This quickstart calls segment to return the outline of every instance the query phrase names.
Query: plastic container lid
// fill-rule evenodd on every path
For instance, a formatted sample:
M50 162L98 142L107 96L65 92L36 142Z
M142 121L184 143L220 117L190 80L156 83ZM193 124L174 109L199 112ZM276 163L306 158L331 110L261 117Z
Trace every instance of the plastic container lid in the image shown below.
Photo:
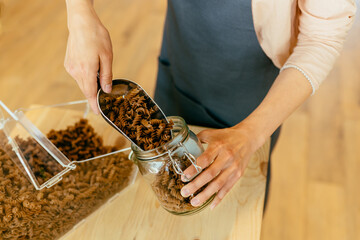
M13 112L2 102L0 100L0 145L12 159L28 178L37 190L40 190L46 187L49 188L61 181L63 175L76 168L75 163L88 161L100 158L128 150L130 148L122 149L88 159L79 159L79 161L70 161L45 135L39 129L33 122L29 120L26 114L32 112L34 116L38 116L40 114L36 111L42 110L41 111L58 108L71 107L76 109L76 113L77 119L84 118L89 114L89 103L85 100L30 109L19 109ZM47 179L43 182L39 182L36 177L34 172L28 163L29 159L24 149L21 148L22 139L26 139L38 149L46 160L45 165L56 165L56 171L52 173L52 177ZM21 135L21 139L17 137Z

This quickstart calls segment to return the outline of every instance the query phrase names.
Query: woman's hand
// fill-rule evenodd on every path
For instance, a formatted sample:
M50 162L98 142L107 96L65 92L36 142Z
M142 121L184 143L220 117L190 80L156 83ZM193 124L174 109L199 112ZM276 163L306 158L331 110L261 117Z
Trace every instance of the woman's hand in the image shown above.
M206 168L201 174L188 184L182 188L181 193L185 198L194 193L208 182L211 182L204 190L191 200L191 204L195 206L199 206L216 192L218 193L211 206L212 209L220 202L236 182L243 174L252 154L265 143L265 142L289 115L309 97L312 91L312 87L302 73L296 69L289 68L282 71L277 78L266 96L259 106L245 119L234 127L230 128L215 130L205 130L198 134L200 141L208 143L208 147L202 155L198 157L197 162L203 169ZM185 170L185 174L189 180L196 172L195 168L192 166Z
M215 193L217 194L211 206L211 210L219 203L239 179L243 174L252 155L263 143L264 141L257 137L251 129L253 129L241 123L235 127L215 130L204 130L197 135L201 142L209 144L207 148L202 155L197 158L197 162L200 167L205 170L191 182L182 188L181 192L182 196L187 197L194 193L203 186L208 183L209 184L203 191L196 195L197 196L190 201L193 206L199 206L208 199ZM190 179L196 172L195 168L192 166L185 170L185 175L182 180Z
M77 82L80 88L88 100L93 111L98 114L99 112L96 101L97 89L97 75L99 70L100 84L104 92L111 92L112 86L112 63L113 57L111 40L108 32L99 19L95 12L91 1L87 0L77 1L79 0L67 0L68 18L68 23L69 33L66 53L64 65L67 71Z

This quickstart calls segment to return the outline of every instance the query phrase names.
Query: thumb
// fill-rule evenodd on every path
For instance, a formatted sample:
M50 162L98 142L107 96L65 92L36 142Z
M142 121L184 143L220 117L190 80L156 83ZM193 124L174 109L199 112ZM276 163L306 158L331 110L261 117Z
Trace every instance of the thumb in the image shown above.
M99 75L101 88L102 88L104 92L109 93L112 91L112 57L110 56L103 56L105 57L100 57L100 71Z

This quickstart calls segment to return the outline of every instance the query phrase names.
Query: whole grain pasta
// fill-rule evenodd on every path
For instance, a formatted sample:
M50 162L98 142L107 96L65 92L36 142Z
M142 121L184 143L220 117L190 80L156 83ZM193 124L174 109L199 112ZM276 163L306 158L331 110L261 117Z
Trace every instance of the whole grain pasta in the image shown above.
M165 209L175 212L187 212L192 210L196 208L189 203L193 197L189 197L185 198L180 194L181 188L186 184L181 181L181 175L177 174L173 167L172 162L168 162L164 164L156 176L155 179L151 185L158 199ZM189 160L184 156L176 161L179 161L187 167L191 164ZM204 190L207 185L205 185L197 191L194 195Z
M63 180L55 186L38 191L31 184L11 159L9 155L0 147L0 240L27 239L49 240L58 238L87 216L108 199L127 185L133 168L132 164L123 153L121 153L81 164L67 175L63 176ZM94 156L113 151L114 147L104 146L101 139L94 131L86 120L82 120L64 130L52 131L47 135L55 145L72 161L82 158ZM39 174L36 178L41 178L39 167L44 163L44 157L39 146L29 139L19 139L22 147L31 158L26 158L32 161L32 168ZM102 175L105 170L114 173L111 179ZM53 165L45 170L56 170L56 166ZM83 155L75 156L80 149ZM94 182L90 185L90 179L94 177ZM96 181L101 179L106 181Z
M149 150L163 145L171 139L171 131L173 124L172 122L168 122L164 119L159 119L154 115L159 111L158 107L154 104L148 96L144 94L142 90L135 88L128 92L125 96L115 95L111 94L102 99L100 105L105 115L135 143L144 150ZM165 129L169 131L164 131Z

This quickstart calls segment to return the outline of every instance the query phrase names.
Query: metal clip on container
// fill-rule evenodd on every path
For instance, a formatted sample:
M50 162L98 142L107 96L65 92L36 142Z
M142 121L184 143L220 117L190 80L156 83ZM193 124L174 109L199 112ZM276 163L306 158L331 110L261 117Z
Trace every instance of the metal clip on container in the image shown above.
M181 142L176 146L184 149L184 156L186 156L187 160L193 165L197 172L197 173L192 179L188 179L188 181L190 181L198 175L202 170L203 169L199 166L198 166L196 162L197 162L196 158L188 151L185 145ZM171 161L174 169L176 173L182 176L184 175L184 173L180 166L180 165L177 161L176 162L172 156L174 154L170 151L172 150L168 150L168 154L169 158Z

